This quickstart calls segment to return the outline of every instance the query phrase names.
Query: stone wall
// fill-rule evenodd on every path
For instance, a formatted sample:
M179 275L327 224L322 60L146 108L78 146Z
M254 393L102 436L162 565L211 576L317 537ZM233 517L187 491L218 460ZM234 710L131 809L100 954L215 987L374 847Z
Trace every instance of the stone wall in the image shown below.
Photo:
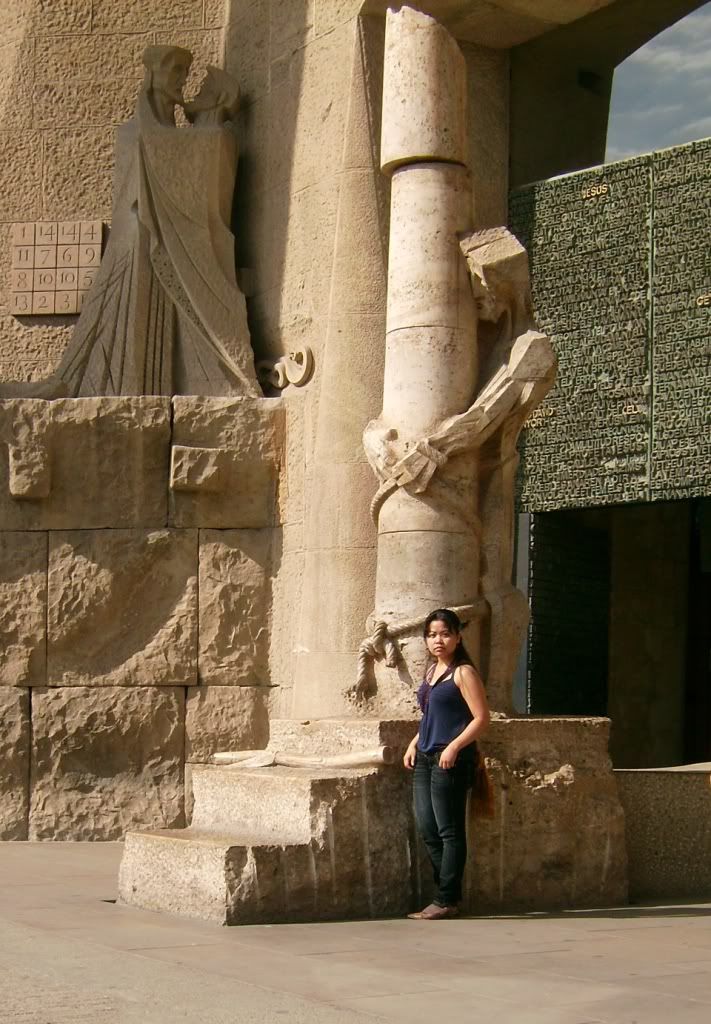
M269 638L273 586L280 567L280 533L276 497L282 463L284 419L280 400L174 399L153 398L104 398L55 401L23 400L0 402L0 659L0 839L116 839L135 826L181 826L184 822L184 763L207 762L216 748L263 747L268 739Z

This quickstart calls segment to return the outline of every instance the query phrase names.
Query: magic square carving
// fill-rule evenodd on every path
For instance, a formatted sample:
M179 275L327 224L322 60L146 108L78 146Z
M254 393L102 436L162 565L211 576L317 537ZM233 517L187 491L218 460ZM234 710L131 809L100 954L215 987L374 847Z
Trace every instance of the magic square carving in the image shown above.
M85 221L18 223L12 225L12 250L10 284L10 312L16 316L77 314L81 311L84 297L93 283L101 259L103 230L101 220Z

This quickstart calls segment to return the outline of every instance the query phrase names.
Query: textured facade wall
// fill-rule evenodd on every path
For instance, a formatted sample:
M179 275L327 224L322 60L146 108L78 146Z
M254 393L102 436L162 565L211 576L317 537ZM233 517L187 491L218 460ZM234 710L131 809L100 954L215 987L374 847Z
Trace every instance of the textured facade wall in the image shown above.
M150 398L2 401L0 410L0 839L117 839L130 827L180 827L184 822L184 763L208 761L215 749L264 747L268 739L268 644L273 586L279 560L279 513L276 500L283 452L283 411L279 400L176 399ZM220 452L230 499L228 510L221 492L178 489L170 451L177 441L181 450ZM256 461L260 475L249 473Z
M530 419L523 437L520 507L532 511L654 500L670 500L711 494L709 447L711 363L711 283L706 242L711 224L711 139L539 183L513 192L511 206L511 227L529 250L535 308L539 324L551 337L560 361L556 385Z
M56 364L69 339L76 316L13 318L9 313L9 224L20 221L55 221L98 218L110 223L114 128L131 115L143 73L141 54L147 45L170 42L193 50L195 60L186 92L190 94L207 63L220 64L227 0L77 0L12 0L0 6L0 165L3 171L0 198L0 380L31 380L44 376Z

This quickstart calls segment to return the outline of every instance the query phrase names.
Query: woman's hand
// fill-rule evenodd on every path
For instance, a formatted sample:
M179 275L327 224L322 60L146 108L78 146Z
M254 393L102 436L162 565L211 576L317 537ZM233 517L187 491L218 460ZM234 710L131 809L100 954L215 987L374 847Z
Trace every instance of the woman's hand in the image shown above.
M457 760L459 749L451 742L441 753L439 757L439 767L443 769L448 769L453 768Z
M405 767L411 770L415 768L416 750L416 743L413 741L408 747L403 758L403 762Z

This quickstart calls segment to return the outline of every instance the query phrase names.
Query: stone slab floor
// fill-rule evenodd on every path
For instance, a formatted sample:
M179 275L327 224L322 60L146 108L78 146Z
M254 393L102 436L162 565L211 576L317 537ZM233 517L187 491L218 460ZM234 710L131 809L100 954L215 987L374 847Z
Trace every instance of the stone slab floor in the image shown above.
M0 843L0 1024L152 1024L373 1024L377 1022L432 1024L707 1024L711 1019L711 904L698 903L519 917L479 918L436 923L389 920L348 923L221 928L114 905L120 844Z

